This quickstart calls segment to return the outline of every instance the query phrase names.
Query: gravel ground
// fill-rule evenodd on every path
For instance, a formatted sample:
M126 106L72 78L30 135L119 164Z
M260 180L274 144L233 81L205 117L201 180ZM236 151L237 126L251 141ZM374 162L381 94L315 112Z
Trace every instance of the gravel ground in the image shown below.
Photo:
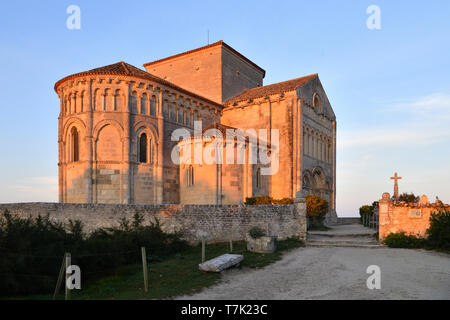
M296 249L285 254L283 259L262 269L232 269L223 272L223 278L221 283L190 296L181 296L177 299L198 299L202 300L213 299L360 299L450 299L450 255L422 250L380 248L376 249L354 248L315 248L308 247ZM366 281L370 274L365 273L368 265L378 265L381 270L381 289L368 290Z

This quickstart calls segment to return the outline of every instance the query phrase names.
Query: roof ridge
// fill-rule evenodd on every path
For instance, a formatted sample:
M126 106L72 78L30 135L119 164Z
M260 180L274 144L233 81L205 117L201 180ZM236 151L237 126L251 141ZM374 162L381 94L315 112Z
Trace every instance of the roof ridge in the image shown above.
M266 71L248 58L226 43L222 40L219 40L219 41L200 47L186 51L166 57L160 59L145 63L142 65L145 67L158 63L166 61L177 58L181 56L189 54L206 49L219 45L221 45L236 54L243 59L262 72L264 77Z
M70 79L73 79L78 77L94 75L118 75L134 77L145 79L158 82L162 85L167 86L190 95L193 97L224 108L223 104L212 100L191 91L173 83L167 80L161 78L146 71L127 63L123 61L120 61L115 63L96 68L91 69L86 71L80 72L66 76L56 82L54 86L54 90L57 91L58 86L62 83Z
M223 104L231 104L237 102L269 95L275 94L279 92L291 91L303 85L313 78L318 77L318 73L312 74L287 80L280 82L275 83L264 86L248 89L237 95L233 97L226 100ZM293 84L293 86L289 86L289 84ZM280 88L277 90L278 86Z

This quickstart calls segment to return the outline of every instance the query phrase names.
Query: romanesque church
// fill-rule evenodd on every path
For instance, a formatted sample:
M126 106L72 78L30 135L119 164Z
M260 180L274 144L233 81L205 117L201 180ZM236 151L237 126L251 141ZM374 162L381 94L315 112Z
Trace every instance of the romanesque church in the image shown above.
M145 71L124 62L117 63L67 76L57 82L54 87L60 101L58 145L59 149L59 202L71 203L161 204L166 203L199 204L242 204L247 197L270 196L275 199L294 198L298 191L322 196L330 202L330 210L326 220L336 219L336 117L317 74L313 74L282 82L264 86L265 70L222 41L145 64ZM172 153L178 142L172 140L172 132L183 127L192 133L199 120L203 129L214 128L224 131L229 128L245 130L256 129L278 130L278 171L271 175L261 175L261 165L246 162L242 164L178 164L173 162ZM267 144L269 149L273 141L269 133ZM200 144L205 149L207 141Z

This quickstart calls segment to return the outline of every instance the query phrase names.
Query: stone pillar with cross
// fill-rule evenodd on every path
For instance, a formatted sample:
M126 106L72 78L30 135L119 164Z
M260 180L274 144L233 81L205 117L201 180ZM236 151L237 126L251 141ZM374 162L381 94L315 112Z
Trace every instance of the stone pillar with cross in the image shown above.
M389 178L395 181L394 184L394 199L398 200L399 196L398 191L398 180L403 178L401 176L400 178L397 174L397 173L396 171L394 177L391 177Z

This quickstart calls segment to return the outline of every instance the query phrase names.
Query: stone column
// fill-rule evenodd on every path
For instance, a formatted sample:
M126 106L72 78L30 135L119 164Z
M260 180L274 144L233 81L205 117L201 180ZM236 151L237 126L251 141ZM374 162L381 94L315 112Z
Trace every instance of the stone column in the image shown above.
M382 194L382 199L379 200L379 212L378 210L379 218L379 227L378 225L379 239L380 241L384 239L387 234L387 229L385 232L385 226L390 224L389 215L389 208L391 204L391 198L389 193L386 192Z
M89 83L89 103L87 107L88 111L87 127L85 141L86 149L87 165L85 177L85 185L86 195L85 199L86 203L93 203L93 185L92 181L93 175L93 119L92 96L92 78Z
M160 87L159 92L159 100L156 106L157 110L158 126L158 138L157 163L156 184L157 192L156 201L159 205L163 203L163 160L164 162L163 155L164 133L163 103L163 91Z
M298 116L299 136L296 138L299 139L298 148L298 165L297 172L298 170L297 183L297 191L299 190L303 190L303 170L302 172L303 164L304 149L305 139L304 130L303 115L302 111L303 111L302 101L299 99L297 99L297 103L298 107L297 108Z
M59 92L60 100L60 114L58 118L58 150L59 154L58 169L59 176L58 177L59 198L59 202L63 203L64 201L64 190L63 186L64 184L63 173L64 169L63 165L64 161L64 156L63 133L63 120L62 120L64 113L64 95L62 91Z
M297 235L299 239L305 241L307 237L307 228L306 205L306 200L305 198L306 194L301 190L296 193L296 196L294 200L294 210L295 218L297 225L298 231Z
M131 183L131 162L130 164L131 156L131 134L130 130L132 111L132 107L131 105L132 101L131 97L132 93L133 82L130 82L128 88L128 96L127 103L125 107L123 122L124 127L123 138L123 180L124 196L123 203L128 204L132 204Z
M332 209L335 213L336 209L336 143L337 139L336 138L336 134L337 128L336 121L333 121L332 125L333 129L333 142L332 169L333 180L332 183Z

